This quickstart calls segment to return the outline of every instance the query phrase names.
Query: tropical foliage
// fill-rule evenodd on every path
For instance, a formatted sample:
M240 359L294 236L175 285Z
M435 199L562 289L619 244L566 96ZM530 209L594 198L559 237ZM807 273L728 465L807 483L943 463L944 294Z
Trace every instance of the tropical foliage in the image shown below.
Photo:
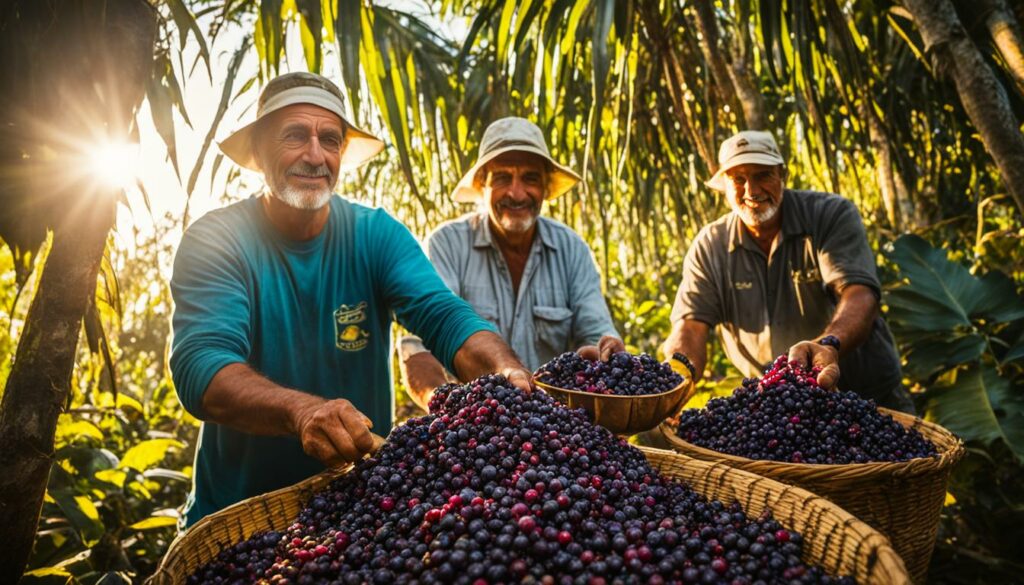
M379 3L350 0L109 0L109 21L85 19L90 1L22 0L0 13L3 121L0 139L0 233L10 253L2 257L0 378L5 384L1 431L16 427L19 400L39 384L25 373L31 363L54 368L64 410L52 407L51 436L8 435L39 453L55 452L29 568L34 579L96 581L146 575L173 536L175 510L184 501L197 424L176 405L165 365L168 267L177 235L193 218L156 221L157 235L125 247L123 238L106 241L113 215L89 223L65 186L62 197L37 197L40 176L67 176L66 168L30 166L60 159L66 145L52 136L46 115L61 110L73 132L86 135L79 118L100 118L114 134L131 137L142 98L187 196L207 188L201 177L226 178L228 198L240 198L252 186L211 145L232 104L253 100L262 83L285 68L288 47L300 47L307 69L320 72L333 58L355 122L379 132L389 144L386 155L347 178L341 192L390 209L419 235L461 211L447 195L473 158L486 123L505 115L527 116L543 128L554 156L582 172L584 186L550 204L546 212L577 229L595 252L614 317L630 347L653 352L664 335L684 252L699 228L725 211L724 203L701 184L716 167L716 144L741 127L771 129L790 161L791 185L838 192L859 204L888 289L887 311L923 411L967 440L972 454L955 476L935 576L950 582L985 582L1014 574L1013 539L997 536L1020 532L1023 439L1021 368L1024 351L1022 183L1015 170L1024 169L1024 64L1020 58L1022 10L1001 0L932 2L871 0L455 0ZM178 134L190 121L188 75L203 70L221 86L218 108L195 161L181 161ZM132 56L148 65L109 83L130 86L117 101L90 85L96 68L62 57L88 41L97 55ZM735 384L728 362L715 350L703 399ZM89 106L65 113L59 102L36 99L57 79ZM107 28L132 20L157 32L129 47ZM87 343L46 338L43 316L56 314ZM239 40L225 67L209 49L225 36ZM54 280L78 264L93 266L92 273ZM46 312L48 293L68 310ZM34 343L63 344L64 351L43 352ZM109 189L88 201L114 201ZM71 244L91 234L92 248ZM0 569L19 563L0 556Z

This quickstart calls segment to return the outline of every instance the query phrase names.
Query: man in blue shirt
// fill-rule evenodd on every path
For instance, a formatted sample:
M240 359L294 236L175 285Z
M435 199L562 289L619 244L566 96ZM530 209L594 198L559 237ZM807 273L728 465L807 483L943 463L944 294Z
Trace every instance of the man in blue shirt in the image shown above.
M530 390L530 375L492 327L445 286L408 230L381 209L368 208L333 195L339 172L357 167L380 151L383 143L344 120L343 95L330 80L308 73L290 73L270 81L259 98L257 120L223 141L220 148L239 165L263 173L268 192L205 215L186 231L176 256L171 287L175 307L170 367L180 400L188 411L204 422L196 455L193 490L187 506L186 524L245 498L289 485L335 465L356 460L374 446L369 428L386 434L393 418L393 389L389 365L392 318L418 334L444 365L465 381L490 372L502 372L518 387Z

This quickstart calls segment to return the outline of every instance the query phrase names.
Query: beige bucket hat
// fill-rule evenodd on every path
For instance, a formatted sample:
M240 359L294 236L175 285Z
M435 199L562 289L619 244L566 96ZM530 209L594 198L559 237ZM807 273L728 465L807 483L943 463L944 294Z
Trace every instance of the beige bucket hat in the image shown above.
M724 141L720 147L718 158L720 167L710 180L704 182L708 187L725 192L727 184L725 173L729 170L743 164L779 165L785 163L774 138L769 132L748 130L740 132Z
M581 181L580 176L570 169L558 163L551 157L542 132L538 126L526 119L518 117L506 117L491 123L484 132L479 149L478 159L457 184L453 194L455 200L459 202L473 202L483 195L475 186L473 180L477 173L485 164L504 153L515 151L533 153L546 159L553 167L549 177L549 187L548 200L560 196Z
M339 171L347 171L358 167L377 154L384 148L384 143L373 135L356 127L345 118L343 94L335 84L323 76L306 72L294 72L281 75L271 80L259 96L256 120L237 130L219 144L222 151L241 167L260 172L254 153L252 134L262 119L269 114L284 107L297 104L309 104L321 107L338 115L345 127L345 145L340 157Z

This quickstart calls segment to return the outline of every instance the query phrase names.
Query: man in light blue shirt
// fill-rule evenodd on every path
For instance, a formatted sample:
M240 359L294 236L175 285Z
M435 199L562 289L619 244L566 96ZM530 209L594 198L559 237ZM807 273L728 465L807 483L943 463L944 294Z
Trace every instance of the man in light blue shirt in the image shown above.
M482 139L478 159L457 186L454 195L457 201L478 203L479 211L441 225L427 240L428 256L447 286L495 326L528 368L535 369L559 354L585 345L582 354L606 359L624 347L614 327L600 287L600 279L590 249L576 233L563 224L540 215L544 200L561 196L581 180L576 173L552 159L539 127L523 118L510 117L496 121L487 128ZM445 380L445 369L415 338L404 338L399 346L407 383L414 400L422 404L426 392Z
M268 192L205 215L186 230L175 258L171 289L175 305L170 366L178 396L186 409L203 422L195 463L194 486L186 509L187 524L245 498L296 483L326 468L357 459L374 446L369 428L386 435L393 419L393 388L390 369L391 325L393 318L420 335L435 354L464 381L492 372L504 373L515 386L530 390L530 375L490 325L445 286L408 230L383 210L362 206L332 193L340 171L356 168L381 150L383 143L344 120L343 95L333 83L318 75L298 72L282 75L269 82L259 98L257 120L221 143L222 150L237 164L263 174Z

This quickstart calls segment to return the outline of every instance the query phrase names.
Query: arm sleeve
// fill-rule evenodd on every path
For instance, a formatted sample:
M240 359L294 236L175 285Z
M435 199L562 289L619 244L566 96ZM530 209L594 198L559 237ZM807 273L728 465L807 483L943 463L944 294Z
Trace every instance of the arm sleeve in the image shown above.
M207 418L202 406L203 396L213 376L222 368L233 363L246 362L250 354L251 304L242 270L242 258L236 243L224 235L225 231L216 221L199 221L185 233L175 257L170 289L175 307L172 320L173 337L170 359L170 368L179 400L189 413L203 421Z
M454 371L453 361L456 353L470 336L479 331L497 331L490 323L478 316L466 302L454 294L444 283L408 229L379 209L372 235L377 240L372 243L376 279L381 291L399 322L410 331L421 338L428 349L449 371Z
M453 230L442 228L435 231L427 240L427 254L437 273L448 288L457 296L462 296L460 272L458 268L457 253L457 234L452 234Z
M719 324L722 320L721 296L713 276L713 264L707 242L709 235L705 229L694 240L684 259L682 280L672 310L670 319L673 324L685 319L691 319L701 321L713 327Z
M616 330L604 297L602 293L600 277L591 251L582 240L577 237L572 240L573 244L573 252L570 256L570 266L569 285L571 309L573 313L573 325L572 338L577 346L597 343L603 335L620 336Z
M869 287L875 292L876 297L880 296L880 286L873 254L868 243L861 217L855 205L848 200L839 196L834 197L838 204L833 214L818 225L823 225L817 244L817 257L823 280L826 286L839 293L849 284L861 284Z

